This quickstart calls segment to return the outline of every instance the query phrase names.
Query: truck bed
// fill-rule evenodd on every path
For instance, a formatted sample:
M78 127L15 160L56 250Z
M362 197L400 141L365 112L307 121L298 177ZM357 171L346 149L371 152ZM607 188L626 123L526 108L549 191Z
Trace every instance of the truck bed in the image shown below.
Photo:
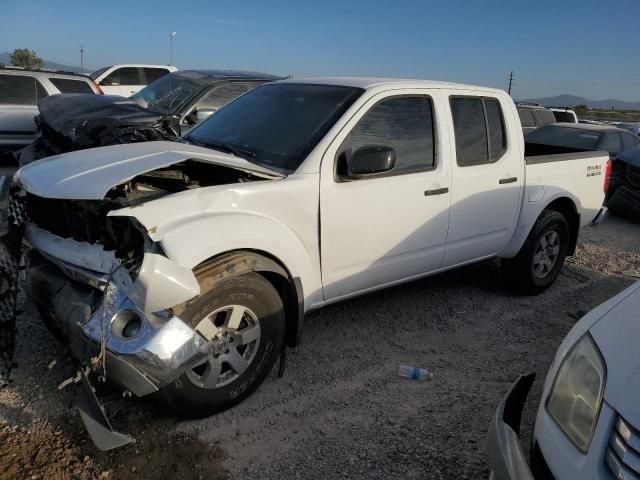
M595 157L608 156L608 153L603 151L594 151L567 147L543 144L525 142L525 161L527 165L552 162L573 160L594 158Z

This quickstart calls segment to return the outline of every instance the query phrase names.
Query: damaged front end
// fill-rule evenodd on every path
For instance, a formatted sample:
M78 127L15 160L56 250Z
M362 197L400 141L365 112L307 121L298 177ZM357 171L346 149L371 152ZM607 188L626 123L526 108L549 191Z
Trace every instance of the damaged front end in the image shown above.
M211 352L211 344L178 317L182 306L200 294L200 286L192 270L176 263L165 254L160 244L152 240L151 227L148 232L134 217L136 207L166 196L192 189L277 178L281 176L233 156L191 145L168 142L153 142L91 150L91 156L78 151L24 166L15 176L25 204L24 243L29 247L26 289L50 330L70 347L71 354L81 365L75 378L78 408L94 443L101 449L114 448L132 440L128 437L113 431L88 382L89 374L119 386L127 393L141 397L153 393L173 382L187 370L204 361Z
M106 251L102 247L55 235L29 222L25 230L25 242L32 247L28 257L27 292L51 330L70 347L71 354L82 366L76 381L77 406L91 437L99 449L107 450L131 441L111 428L88 384L87 374L93 371L100 380L116 384L126 392L141 397L155 392L176 379L188 369L201 362L211 351L208 342L162 304L183 302L198 294L199 288L192 273L175 265L157 253L143 253L142 260L118 258L114 251ZM158 301L166 291L164 302Z

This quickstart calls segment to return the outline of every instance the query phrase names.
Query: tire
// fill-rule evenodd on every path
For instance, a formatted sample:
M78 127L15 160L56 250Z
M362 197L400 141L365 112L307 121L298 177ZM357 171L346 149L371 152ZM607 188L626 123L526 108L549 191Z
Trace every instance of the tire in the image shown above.
M190 418L203 418L230 408L239 403L252 393L264 380L271 370L281 350L285 331L285 317L283 303L277 291L265 278L254 272L226 279L193 301L180 316L182 320L213 342L214 350L205 363L190 369L173 382L160 390L158 394L163 403L179 416Z
M568 221L561 213L549 210L544 210L536 221L523 246L513 259L502 259L502 269L507 276L512 286L521 293L529 295L540 293L550 286L557 278L564 264L567 255L570 238ZM543 245L547 245L546 250Z

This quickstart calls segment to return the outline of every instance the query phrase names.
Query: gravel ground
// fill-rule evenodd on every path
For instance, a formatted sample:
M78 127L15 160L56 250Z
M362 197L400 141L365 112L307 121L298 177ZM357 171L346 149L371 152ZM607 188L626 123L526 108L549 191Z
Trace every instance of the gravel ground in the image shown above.
M578 317L640 278L640 226L610 217L602 226L584 230L576 256L571 258L555 285L542 295L531 297L514 296L501 281L496 262L488 262L426 279L326 308L308 316L301 346L290 354L284 379L272 374L253 396L232 410L202 421L181 421L162 413L152 400L122 400L114 392L103 392L104 405L117 428L133 434L139 442L111 453L96 452L71 407L71 391L57 392L57 385L75 372L62 347L54 342L29 307L19 320L17 363L13 384L0 391L0 478L168 478L247 479L388 478L487 478L484 443L487 426L500 398L520 373L535 371L538 376L526 408L523 431L530 432L544 376L559 343ZM421 383L397 377L399 362L432 369L434 380Z

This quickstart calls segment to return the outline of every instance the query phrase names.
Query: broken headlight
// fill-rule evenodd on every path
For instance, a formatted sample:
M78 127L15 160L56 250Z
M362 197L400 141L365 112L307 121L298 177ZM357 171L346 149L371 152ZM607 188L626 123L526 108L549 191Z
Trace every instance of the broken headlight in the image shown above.
M597 423L605 385L606 375L606 367L603 359L590 334L585 334L571 349L561 363L547 401L547 410L558 425L577 448L586 453L588 449Z

